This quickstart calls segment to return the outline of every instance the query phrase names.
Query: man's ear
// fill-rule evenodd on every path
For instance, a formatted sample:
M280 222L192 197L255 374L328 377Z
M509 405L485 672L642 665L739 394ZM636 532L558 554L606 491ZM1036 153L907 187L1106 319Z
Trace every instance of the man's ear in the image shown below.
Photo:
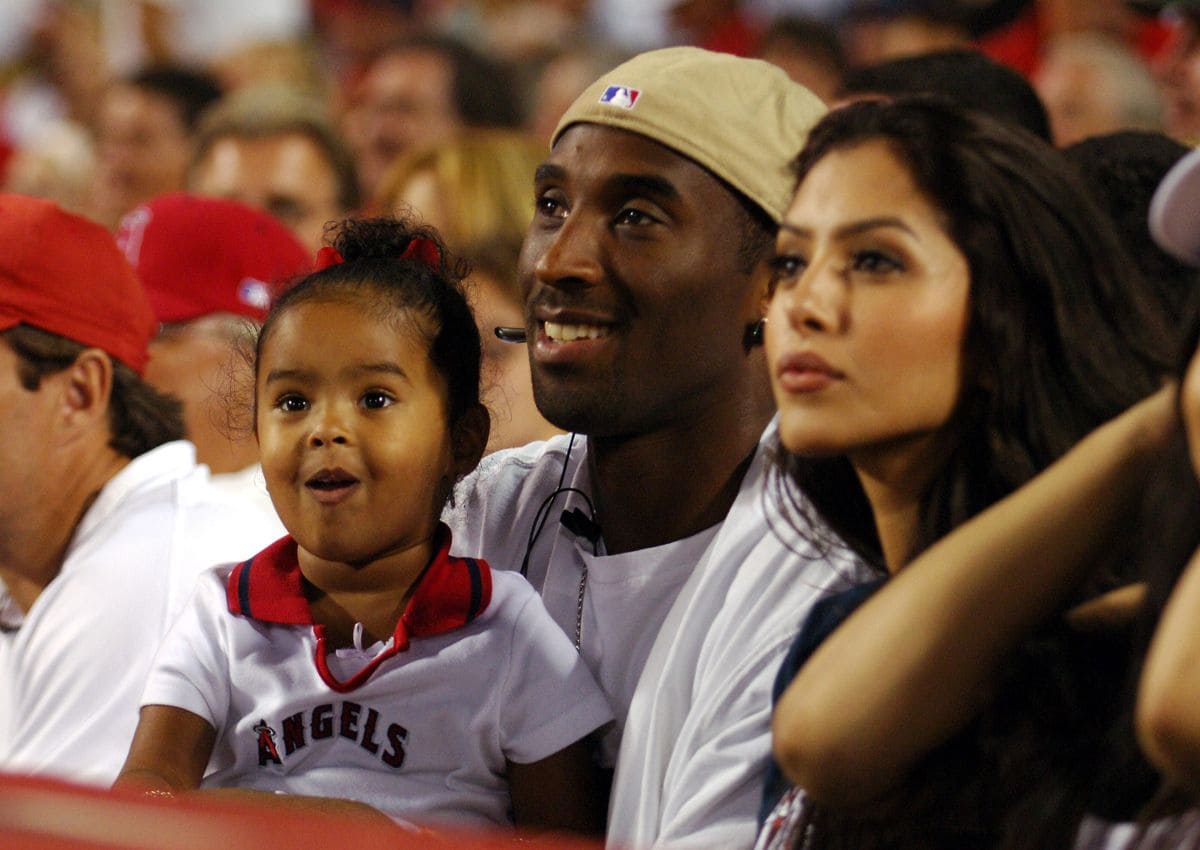
M109 403L113 386L113 365L109 356L100 349L89 348L82 351L66 369L45 378L43 382L53 381L58 386L61 421L70 431L75 432L91 427L99 419L107 428Z
M455 476L460 477L469 473L477 466L483 455L490 433L490 416L486 408L481 404L476 404L455 425L451 436Z

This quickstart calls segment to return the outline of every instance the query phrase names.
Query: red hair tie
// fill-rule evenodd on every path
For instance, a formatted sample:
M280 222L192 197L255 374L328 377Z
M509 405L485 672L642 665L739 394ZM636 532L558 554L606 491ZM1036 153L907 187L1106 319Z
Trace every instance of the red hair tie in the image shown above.
M314 271L322 271L331 266L343 263L344 259L338 250L333 247L327 246L319 249L316 256L314 266Z
M401 255L401 259L407 259L419 261L436 272L440 269L441 259L441 253L436 244L427 237L417 236L411 240Z
M435 242L425 237L418 236L411 239L399 259L413 260L422 263L435 271L439 271L441 260L441 253ZM317 253L314 264L314 271L322 271L330 267L344 262L344 258L336 248L329 246L320 248Z

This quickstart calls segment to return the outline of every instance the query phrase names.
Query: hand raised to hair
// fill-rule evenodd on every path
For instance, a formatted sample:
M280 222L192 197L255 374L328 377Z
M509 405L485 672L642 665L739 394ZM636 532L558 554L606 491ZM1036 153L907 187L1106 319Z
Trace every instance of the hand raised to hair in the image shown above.
M1197 351L1189 364L1179 391L1179 408L1186 434L1193 469L1200 477L1200 351Z

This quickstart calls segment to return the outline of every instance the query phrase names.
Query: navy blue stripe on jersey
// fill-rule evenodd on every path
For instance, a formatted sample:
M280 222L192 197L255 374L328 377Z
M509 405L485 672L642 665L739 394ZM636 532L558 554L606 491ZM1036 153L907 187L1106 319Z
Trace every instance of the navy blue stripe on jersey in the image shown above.
M250 572L254 562L254 558L252 558L242 564L239 572L238 581L238 599L240 608L243 614L252 616L250 600Z
M479 565L474 559L466 558L464 560L468 568L468 573L470 580L470 596L466 622L472 621L479 613L482 600L482 579Z

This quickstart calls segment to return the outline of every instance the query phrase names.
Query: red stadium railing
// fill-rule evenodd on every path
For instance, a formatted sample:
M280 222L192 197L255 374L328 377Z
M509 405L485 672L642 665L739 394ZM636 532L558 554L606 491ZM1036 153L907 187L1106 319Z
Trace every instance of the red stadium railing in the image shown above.
M138 850L325 850L329 848L352 848L356 850L467 850L512 850L515 844L533 850L601 850L601 843L558 835L516 836L510 832L442 832L416 835L385 824L366 823L350 817L278 810L241 801L207 799L200 795L167 800L146 798L138 794L87 788L50 780L0 774L0 847L16 850L110 850L129 847Z

